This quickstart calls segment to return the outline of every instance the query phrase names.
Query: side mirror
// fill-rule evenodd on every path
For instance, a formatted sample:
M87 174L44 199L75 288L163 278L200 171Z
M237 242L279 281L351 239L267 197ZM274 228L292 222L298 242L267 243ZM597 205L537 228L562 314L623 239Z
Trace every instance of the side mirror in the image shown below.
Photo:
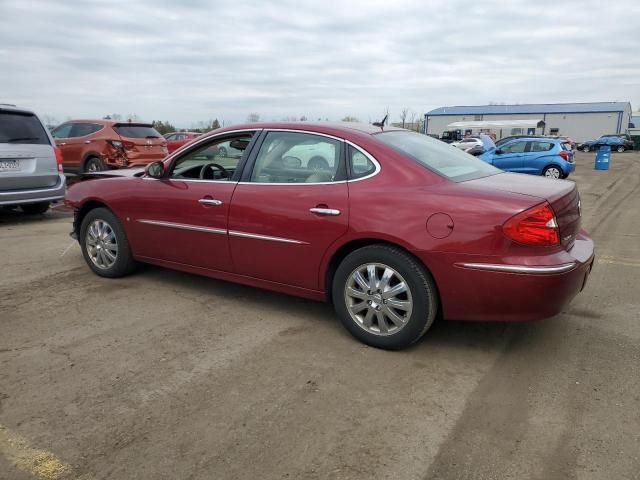
M498 148L497 150L496 148L495 154L499 154L498 155L505 153L504 152L502 149Z
M161 161L157 161L148 165L145 169L145 174L150 177L158 179L162 177L164 173L164 163Z

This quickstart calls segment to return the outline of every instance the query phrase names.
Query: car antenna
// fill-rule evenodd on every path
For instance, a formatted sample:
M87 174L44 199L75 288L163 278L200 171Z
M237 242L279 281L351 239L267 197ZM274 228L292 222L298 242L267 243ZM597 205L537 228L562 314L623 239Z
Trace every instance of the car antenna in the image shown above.
M382 131L384 128L384 126L388 117L388 113L380 122L374 122L373 125L381 128Z

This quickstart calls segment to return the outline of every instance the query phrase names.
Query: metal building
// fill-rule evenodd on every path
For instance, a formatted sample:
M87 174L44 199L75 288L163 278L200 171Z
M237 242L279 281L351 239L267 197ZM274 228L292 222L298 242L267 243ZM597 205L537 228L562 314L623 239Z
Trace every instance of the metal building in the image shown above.
M629 102L596 102L594 103L532 104L506 105L463 106L441 107L424 114L424 133L441 136L444 131L452 129L448 127L451 123L465 121L509 120L541 119L544 121L545 126L542 132L535 132L550 135L566 135L579 142L596 138L604 134L626 133L631 119L632 110ZM525 129L509 128L495 131L497 138L513 135L530 133Z

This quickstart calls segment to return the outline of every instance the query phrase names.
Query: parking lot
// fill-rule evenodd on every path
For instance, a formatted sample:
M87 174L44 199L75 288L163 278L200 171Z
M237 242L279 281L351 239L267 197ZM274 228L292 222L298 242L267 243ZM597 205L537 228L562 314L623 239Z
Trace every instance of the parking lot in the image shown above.
M350 337L337 321L331 306L150 266L125 279L109 280L93 275L83 260L78 244L70 239L71 214L60 207L38 217L0 211L0 478L169 479L259 478L438 479L567 479L638 479L640 462L640 151L612 155L611 171L593 171L593 153L578 153L575 180L582 194L583 225L596 241L597 261L587 287L560 316L534 323L439 322L417 345L403 352L388 352L367 347Z

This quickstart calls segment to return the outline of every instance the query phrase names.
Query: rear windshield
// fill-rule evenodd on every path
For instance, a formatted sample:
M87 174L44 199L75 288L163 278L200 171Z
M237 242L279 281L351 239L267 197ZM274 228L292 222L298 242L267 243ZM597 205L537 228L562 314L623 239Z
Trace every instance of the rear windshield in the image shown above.
M43 126L39 120L35 115L26 113L10 112L0 111L0 143L25 144L33 144L50 145L49 139Z
M392 131L375 134L376 138L395 149L420 163L429 169L453 181L459 182L488 176L501 173L498 169L471 155L451 145L422 134L406 131Z
M115 125L113 128L120 136L130 138L161 138L160 133L151 126L147 125Z

